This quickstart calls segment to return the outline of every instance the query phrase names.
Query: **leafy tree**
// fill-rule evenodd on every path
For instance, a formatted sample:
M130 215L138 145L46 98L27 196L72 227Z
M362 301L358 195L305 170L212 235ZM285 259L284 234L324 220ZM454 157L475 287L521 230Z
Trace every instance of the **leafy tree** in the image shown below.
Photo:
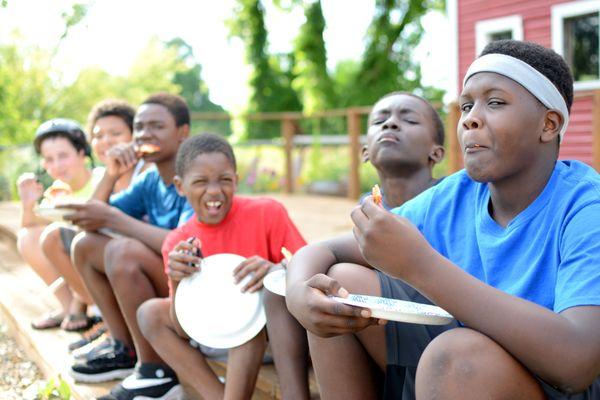
M179 60L185 64L186 68L176 72L173 78L173 82L180 87L180 95L185 98L192 112L221 112L225 111L221 106L214 103L210 100L208 87L202 79L201 75L202 71L202 66L198 63L194 57L193 50L191 46L181 38L174 38L166 43L167 48L175 49ZM192 128L194 132L199 132L208 131L228 135L231 133L230 121L203 121L195 120L192 124Z
M232 36L239 37L245 45L246 59L252 70L249 82L251 93L247 108L247 112L287 111L300 110L301 105L297 95L291 87L291 81L292 77L290 72L293 67L290 63L294 61L292 57L282 55L276 56L269 55L267 33L264 22L264 7L259 0L237 0L234 12L236 16L228 22ZM277 137L280 133L278 124L254 122L248 125L247 137Z
M327 56L323 34L326 25L322 10L320 0L304 5L306 22L301 27L295 42L295 48L294 52L296 61L294 68L296 77L293 82L293 88L300 94L303 105L303 110L309 114L314 111L332 108L336 103L334 84L327 70Z
M414 62L411 52L419 43L424 32L421 23L421 17L428 11L432 9L444 9L444 0L412 0L406 1L384 0L377 0L375 16L368 30L366 41L367 45L354 79L350 79L346 76L338 88L344 94L339 105L344 106L373 104L381 95L392 91L399 90L415 92L422 94L431 100L441 99L443 92L430 87L422 88L421 83L421 73L420 66ZM345 69L337 72L349 74L348 63Z

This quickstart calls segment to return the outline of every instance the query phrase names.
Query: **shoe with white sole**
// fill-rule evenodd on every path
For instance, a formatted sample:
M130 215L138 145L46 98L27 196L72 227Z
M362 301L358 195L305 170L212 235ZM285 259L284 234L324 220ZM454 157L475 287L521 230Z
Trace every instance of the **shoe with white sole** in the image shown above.
M179 400L184 398L184 392L174 372L168 366L160 364L151 364L145 363L136 368L135 373L129 376L111 390L110 394L100 397L96 400Z
M137 359L134 351L117 340L111 339L109 345L94 349L84 360L77 360L70 370L70 374L76 382L93 383L105 382L118 379L122 379L130 375L134 370Z

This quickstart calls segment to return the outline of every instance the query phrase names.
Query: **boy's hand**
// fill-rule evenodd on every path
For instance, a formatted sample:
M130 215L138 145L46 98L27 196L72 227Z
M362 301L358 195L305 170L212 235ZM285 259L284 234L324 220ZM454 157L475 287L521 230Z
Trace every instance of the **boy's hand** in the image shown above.
M109 176L119 177L134 167L138 161L138 157L134 149L133 143L124 144L123 142L110 148L107 152L106 170Z
M342 334L353 333L372 325L380 323L378 319L372 318L370 310L343 304L331 299L330 296L347 297L348 293L337 281L324 274L317 274L306 281L289 288L286 292L286 302L289 310L306 329L315 334L322 337L330 337Z
M192 254L195 254L196 246L188 241L182 241L169 253L168 257L167 272L170 278L174 282L179 282L184 278L200 271L201 258Z
M106 203L92 199L83 204L62 204L56 207L59 208L67 208L75 210L72 214L68 214L64 216L64 219L69 221L83 230L88 231L95 231L101 228L108 227L115 213L115 209Z
M438 255L414 225L406 219L392 214L375 204L372 198L367 198L362 205L353 210L351 215L354 225L353 232L364 258L373 266L394 276L405 280L419 271L419 265L430 261Z
M17 180L17 185L18 193L23 205L30 206L34 205L37 200L42 196L43 192L43 187L37 180L35 174L31 173L23 173Z
M246 276L250 274L251 278L243 287L240 291L244 292L248 291L252 293L262 289L263 279L270 270L273 265L274 264L258 256L254 256L245 260L237 267L233 270L234 277L234 281L236 284L243 280Z

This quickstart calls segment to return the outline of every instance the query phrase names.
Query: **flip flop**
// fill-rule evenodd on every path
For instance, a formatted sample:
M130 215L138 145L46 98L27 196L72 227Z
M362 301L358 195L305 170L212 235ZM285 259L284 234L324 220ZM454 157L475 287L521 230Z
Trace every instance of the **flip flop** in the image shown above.
M31 327L36 330L43 330L59 328L64 320L64 316L61 314L49 314L35 321L31 321Z
M72 351L84 346L92 342L101 336L106 332L107 332L107 328L105 324L101 321L94 325L85 332L83 333L82 338L74 342L70 343L68 347L69 351Z
M90 328L93 323L91 318L84 312L80 313L76 313L68 314L64 319L60 325L63 330L69 332L79 332L84 331Z

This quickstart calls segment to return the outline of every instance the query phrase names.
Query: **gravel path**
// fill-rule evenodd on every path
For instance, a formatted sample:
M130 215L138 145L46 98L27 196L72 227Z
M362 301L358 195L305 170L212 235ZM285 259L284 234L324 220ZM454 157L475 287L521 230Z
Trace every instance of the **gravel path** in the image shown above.
M39 369L34 363L28 360L24 353L17 345L13 338L9 336L7 327L0 316L0 398L3 400L21 400L24 396L25 389L34 383L42 380L43 378Z

